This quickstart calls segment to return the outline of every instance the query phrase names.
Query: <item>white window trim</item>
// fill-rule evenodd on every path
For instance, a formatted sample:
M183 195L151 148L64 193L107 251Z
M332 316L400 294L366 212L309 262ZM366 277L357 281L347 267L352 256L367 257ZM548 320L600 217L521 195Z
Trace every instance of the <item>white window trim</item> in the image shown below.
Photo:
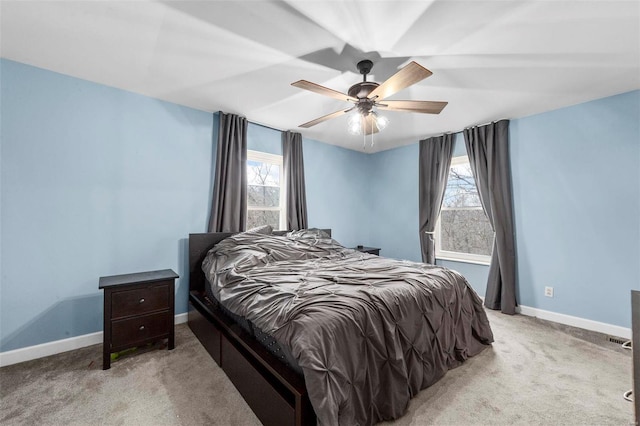
M462 262L485 265L490 265L491 261L491 256L465 253L442 250L440 244L441 238L440 215L439 213L434 232L435 244L435 256L437 260L442 260ZM452 158L451 165L452 166L469 163L469 159L467 155ZM456 209L482 210L482 206L478 207L461 207ZM449 208L443 208L440 210L449 210Z
M278 207L265 207L249 206L247 201L247 211L252 210L280 211L280 220L279 226L280 230L286 230L286 188L283 164L283 157L280 155L251 150L247 150L247 161L254 161L272 164L279 166L281 172L280 179L280 203ZM269 186L276 186L274 185L266 185Z

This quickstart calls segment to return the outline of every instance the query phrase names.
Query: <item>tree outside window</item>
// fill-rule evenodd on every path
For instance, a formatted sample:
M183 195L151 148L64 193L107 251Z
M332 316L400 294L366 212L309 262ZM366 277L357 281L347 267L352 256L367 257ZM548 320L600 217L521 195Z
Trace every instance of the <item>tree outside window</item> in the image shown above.
M489 263L492 252L494 233L482 207L469 162L465 155L452 160L441 212L436 228L436 257L445 259L482 262Z
M253 151L248 151L247 156L247 217L246 230L263 225L270 225L276 230L285 228L284 217L285 210L284 205L285 200L283 187L284 185L282 171L282 156Z

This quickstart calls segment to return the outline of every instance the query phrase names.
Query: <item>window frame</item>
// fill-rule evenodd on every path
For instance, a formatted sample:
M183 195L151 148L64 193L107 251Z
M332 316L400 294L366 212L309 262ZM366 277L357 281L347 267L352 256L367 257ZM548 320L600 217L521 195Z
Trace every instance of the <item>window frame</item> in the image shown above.
M248 220L248 213L250 210L273 211L279 211L279 230L286 230L287 225L286 216L286 188L283 164L283 156L259 151L247 150L247 163L253 161L272 164L280 167L280 202L278 207L270 207L250 206L248 200L248 189L249 183L247 179L247 201L246 205L247 209L247 213L246 217ZM248 173L248 164L244 164L246 168L245 173Z
M486 265L490 265L492 256L490 255L484 255L442 250L441 245L441 234L441 215L443 210L483 210L483 206L475 207L466 207L446 208L442 205L434 230L435 246L435 256L437 260L453 261L477 264ZM456 166L471 162L466 154L459 156L453 157L450 166ZM477 182L476 184L476 191L477 189Z

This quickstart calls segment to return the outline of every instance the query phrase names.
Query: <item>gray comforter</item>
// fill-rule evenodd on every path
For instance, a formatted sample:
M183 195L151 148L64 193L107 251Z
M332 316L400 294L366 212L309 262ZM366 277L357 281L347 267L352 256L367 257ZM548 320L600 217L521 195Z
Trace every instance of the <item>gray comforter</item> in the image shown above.
M471 356L476 354L493 341L492 332L480 299L461 275L448 269L414 262L392 260L347 249L322 233L301 230L286 237L251 233L241 233L222 241L209 252L203 264L213 295L229 310L248 319L291 351L303 371L309 395L320 425L364 425L400 417L406 410L410 398Z

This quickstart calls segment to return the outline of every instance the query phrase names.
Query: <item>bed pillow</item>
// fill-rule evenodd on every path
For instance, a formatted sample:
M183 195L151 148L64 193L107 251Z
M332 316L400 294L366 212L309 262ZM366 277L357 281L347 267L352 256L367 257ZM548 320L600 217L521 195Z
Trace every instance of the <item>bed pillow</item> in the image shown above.
M314 228L309 229L304 229L290 232L285 235L287 239L292 240L293 244L299 246L303 251L307 251L312 246L312 252L316 253L311 257L317 257L317 249L320 248L322 252L331 253L335 251L340 251L346 249L342 245L335 240L326 232L320 229Z
M255 233L267 235L271 235L273 233L273 229L271 225L263 225L261 226L255 227L245 231L243 232L251 233Z
M266 235L273 236L273 228L269 225L263 225L261 226L255 227L248 230L236 233L224 239L219 242L209 250L208 254L210 253L217 252L226 248L231 245L236 244L232 242L235 241L239 238L247 237L252 239L256 238L260 238L261 235ZM258 257L264 257L268 253L261 253Z
M331 238L327 233L320 229L314 228L304 229L289 232L286 235L287 238L296 239L319 238Z

